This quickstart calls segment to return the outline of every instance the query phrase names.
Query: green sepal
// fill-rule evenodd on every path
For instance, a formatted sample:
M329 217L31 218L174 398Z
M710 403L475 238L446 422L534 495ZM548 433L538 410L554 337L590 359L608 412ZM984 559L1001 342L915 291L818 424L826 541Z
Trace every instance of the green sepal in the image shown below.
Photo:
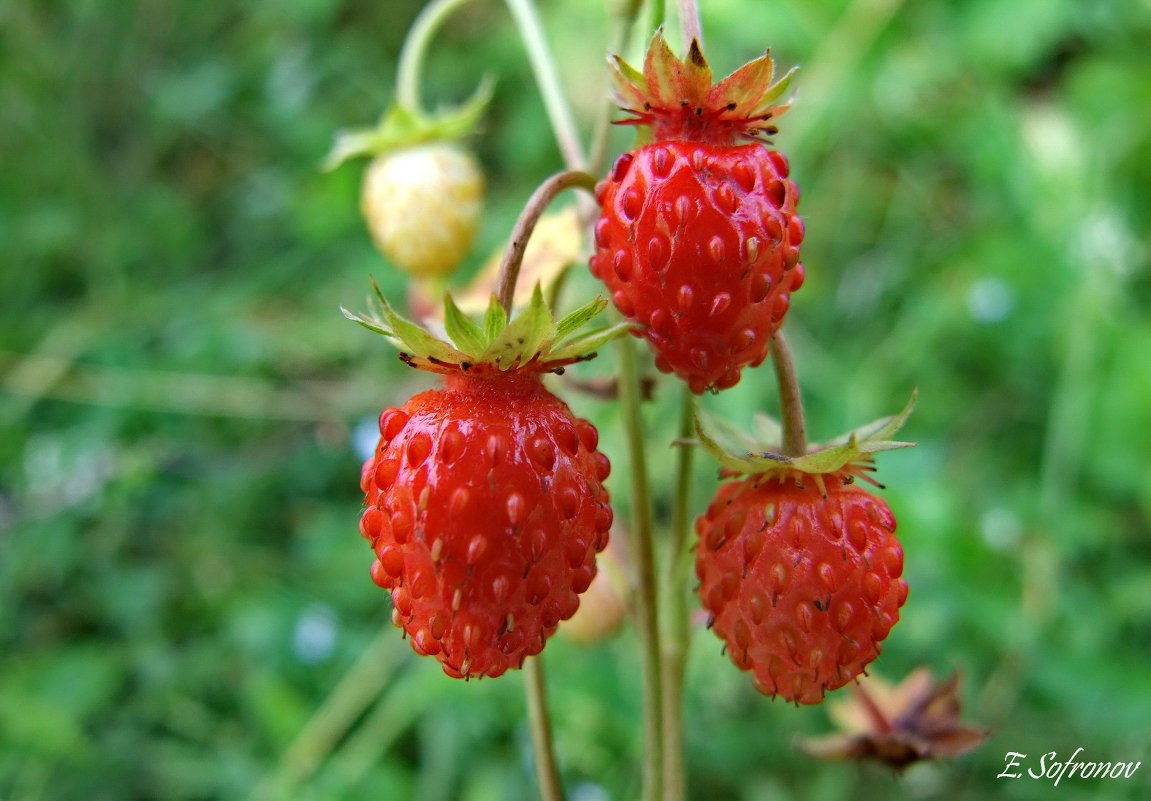
M324 170L331 170L354 158L375 156L395 150L435 141L455 141L466 137L475 130L492 96L495 81L489 76L485 76L471 97L463 104L428 115L395 103L387 109L376 126L338 132L334 143L323 163Z
M493 362L503 367L525 363L546 351L554 339L556 328L551 313L543 299L542 290L537 282L528 306L513 316L506 326L492 341L478 360L484 362Z
M769 439L764 440L747 433L724 421L701 412L697 413L695 419L696 434L701 445L724 467L736 473L754 475L793 471L816 475L836 473L854 464L869 460L874 453L911 447L916 443L892 439L912 414L917 398L917 389L900 413L873 421L814 448L802 456L786 456L779 452L782 429L776 421L765 415L757 417L755 427L758 435L769 435Z
M491 293L489 304L483 319L483 325L485 341L484 350L507 325L508 317L496 294Z
M594 300L568 313L556 323L555 340L559 343L571 335L601 313L607 307L608 302L605 298L597 296Z
M444 297L444 307L445 311L444 322L446 334L457 347L464 353L476 353L483 352L490 342L483 329L464 314L458 307L450 294L445 292Z
M398 347L413 354L448 363L456 363L467 360L467 355L455 347L432 334L421 326L401 316L390 306L373 277L375 314L371 317L365 317L351 312L341 307L344 316L368 329L385 336Z
M628 332L632 324L628 322L621 322L616 324L587 331L562 342L557 342L549 354L550 358L563 360L570 359L587 354L593 353L608 342Z
M607 307L607 300L598 298L566 315L557 323L545 300L541 286L535 285L529 302L514 313L510 320L494 294L481 322L474 321L462 312L450 294L445 293L443 332L450 342L398 314L385 299L373 278L374 299L371 315L357 314L341 307L344 316L369 330L384 336L408 355L405 361L412 366L442 372L456 370L482 372L485 367L499 371L522 369L540 372L560 370L567 364L588 358L603 344L627 331L630 324L622 323L587 330L583 327Z

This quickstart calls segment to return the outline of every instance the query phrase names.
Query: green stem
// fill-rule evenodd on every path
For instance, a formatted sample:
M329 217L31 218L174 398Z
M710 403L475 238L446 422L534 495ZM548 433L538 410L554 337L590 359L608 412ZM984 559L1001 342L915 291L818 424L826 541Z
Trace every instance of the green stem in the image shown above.
M469 0L432 0L420 13L412 24L401 51L397 71L396 99L398 104L410 111L422 114L423 108L420 96L421 74L424 57L434 35L451 13Z
M563 801L564 795L561 781L555 759L550 718L546 702L546 688L541 655L526 658L523 669L528 707L537 781L542 801Z
M566 166L570 169L586 169L587 161L580 142L579 132L561 84L558 71L533 0L506 0L526 48L545 107Z
M619 386L621 408L631 462L632 531L636 564L635 610L643 647L642 660L644 725L646 746L643 770L643 801L661 801L664 765L663 736L661 654L657 607L658 589L654 566L654 553L651 504L645 454L646 439L641 412L641 387L635 343L632 337L626 336L617 341L620 377Z
M510 241L503 257L497 281L497 297L506 312L510 315L517 281L525 252L532 233L545 210L558 194L571 187L580 188L592 194L596 183L595 178L588 173L577 170L568 170L554 175L542 183L528 200L513 229Z
M664 635L662 641L662 698L664 765L664 801L682 801L686 796L686 772L683 746L683 692L686 656L690 633L687 591L691 561L688 543L691 519L692 466L695 448L689 445L681 445L677 454L675 494L673 500L668 557L668 580L664 589ZM687 440L694 436L694 397L685 385L682 390L680 432L680 440Z
M771 355L779 387L783 433L782 451L785 456L798 456L806 454L807 450L804 413L801 393L793 357L788 343L782 329L774 335L771 341Z
M602 174L605 166L611 121L616 105L609 89L606 93L609 99L601 105L593 130L589 171L597 175ZM631 0L616 17L613 27L612 40L608 53L622 55L630 40L642 4L636 0Z

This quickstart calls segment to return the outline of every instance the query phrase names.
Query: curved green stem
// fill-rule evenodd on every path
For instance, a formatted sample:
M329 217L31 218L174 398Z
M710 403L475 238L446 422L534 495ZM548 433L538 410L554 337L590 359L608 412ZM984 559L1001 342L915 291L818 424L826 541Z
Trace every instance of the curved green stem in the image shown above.
M532 0L506 0L526 48L545 107L566 166L570 169L585 169L587 162L580 141L578 129L560 82L559 73L549 48L537 10Z
M646 439L641 413L641 388L635 343L632 337L626 336L616 341L619 363L619 389L621 406L631 464L632 533L635 552L637 585L635 591L637 625L641 635L643 650L643 699L645 740L646 744L643 771L643 801L661 801L664 758L663 737L661 654L657 607L658 587L655 573L651 502L646 464Z
M546 688L541 655L526 658L523 668L537 780L542 801L564 801L563 789L555 759L550 718L546 702Z
M590 174L577 170L570 170L553 175L537 188L522 211L514 227L509 244L501 262L497 285L497 297L506 312L510 315L517 281L525 252L532 233L539 220L549 204L558 194L571 187L584 189L590 193L594 191L596 180Z
M785 336L781 330L776 332L771 341L771 355L779 387L781 408L781 421L783 428L783 438L782 449L785 456L803 456L807 451L805 423L801 392L793 357Z
M683 714L683 691L686 657L690 634L687 594L691 561L688 543L691 521L692 466L695 448L687 444L678 448L668 554L668 580L664 589L664 633L662 641L662 702L664 762L664 801L682 801L686 796L686 771L684 759ZM682 390L680 429L681 441L694 437L694 396L685 385Z
M458 8L470 0L432 0L420 13L412 24L401 51L397 71L396 99L398 104L410 111L422 113L423 109L420 94L421 74L424 57L434 35L448 17Z

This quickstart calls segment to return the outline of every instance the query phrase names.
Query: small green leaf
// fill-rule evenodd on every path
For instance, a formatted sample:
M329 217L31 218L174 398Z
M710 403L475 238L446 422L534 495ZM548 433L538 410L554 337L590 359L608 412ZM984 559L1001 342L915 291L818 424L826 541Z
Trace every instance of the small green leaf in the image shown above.
M631 323L625 321L609 326L589 330L556 345L548 354L548 358L558 360L573 358L595 351L608 342L628 332L631 327Z
M507 315L499 301L497 295L493 293L490 297L489 304L483 320L483 331L486 350L500 333L507 325Z
M495 82L491 75L484 75L471 97L462 104L439 113L428 123L428 131L438 139L458 140L472 133L479 122L493 94Z
M769 88L759 100L755 108L751 110L751 116L765 114L771 109L773 104L786 93L798 68L793 67L775 84Z
M556 328L551 313L543 299L541 286L537 283L528 305L512 318L505 328L495 338L481 357L481 361L494 361L505 369L512 365L529 361L543 350L549 347L554 340Z
M826 443L827 447L844 443L853 437L865 443L891 440L896 433L905 425L917 402L917 390L914 390L907 404L901 412L897 414L880 418L858 427Z
M444 323L447 335L458 348L465 353L475 357L484 352L488 344L485 340L483 330L460 310L449 293L445 293L444 298L445 316Z
M606 308L608 301L601 297L596 297L594 300L574 310L559 320L556 324L556 342L563 340L582 327Z
M395 336L381 321L354 313L342 306L339 309L346 318L374 332L385 336L398 343L398 339Z
M744 457L749 452L746 446L755 444L746 434L720 422L714 417L698 410L694 418L696 434L704 448L723 466L742 473L757 472L760 459Z
M455 363L466 360L468 355L463 353L437 338L422 327L396 313L384 297L373 279L373 283L384 319L392 331L395 338L406 348L416 354L443 361Z

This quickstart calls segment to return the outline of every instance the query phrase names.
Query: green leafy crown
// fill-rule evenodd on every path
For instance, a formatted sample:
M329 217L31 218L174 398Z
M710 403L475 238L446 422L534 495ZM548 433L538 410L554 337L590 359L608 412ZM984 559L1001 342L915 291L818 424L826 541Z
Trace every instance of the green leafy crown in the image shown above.
M340 307L345 317L374 332L383 335L401 350L400 358L410 366L443 374L465 374L477 376L510 372L527 373L562 372L567 365L594 357L597 348L628 330L629 324L621 323L586 329L586 325L607 307L607 300L599 297L556 321L537 283L529 302L509 318L494 294L481 320L477 323L462 312L449 294L445 293L443 332L435 332L399 315L386 300L373 278L373 312L365 317Z
M824 477L839 474L862 478L875 486L883 486L866 475L874 470L870 463L877 452L912 447L915 443L893 439L913 412L918 392L913 392L909 401L900 413L878 419L810 449L804 455L788 456L781 453L782 429L780 423L767 415L759 414L754 419L752 435L726 422L701 412L696 415L695 423L698 442L721 464L725 474L801 479L806 475L811 476L822 490Z

